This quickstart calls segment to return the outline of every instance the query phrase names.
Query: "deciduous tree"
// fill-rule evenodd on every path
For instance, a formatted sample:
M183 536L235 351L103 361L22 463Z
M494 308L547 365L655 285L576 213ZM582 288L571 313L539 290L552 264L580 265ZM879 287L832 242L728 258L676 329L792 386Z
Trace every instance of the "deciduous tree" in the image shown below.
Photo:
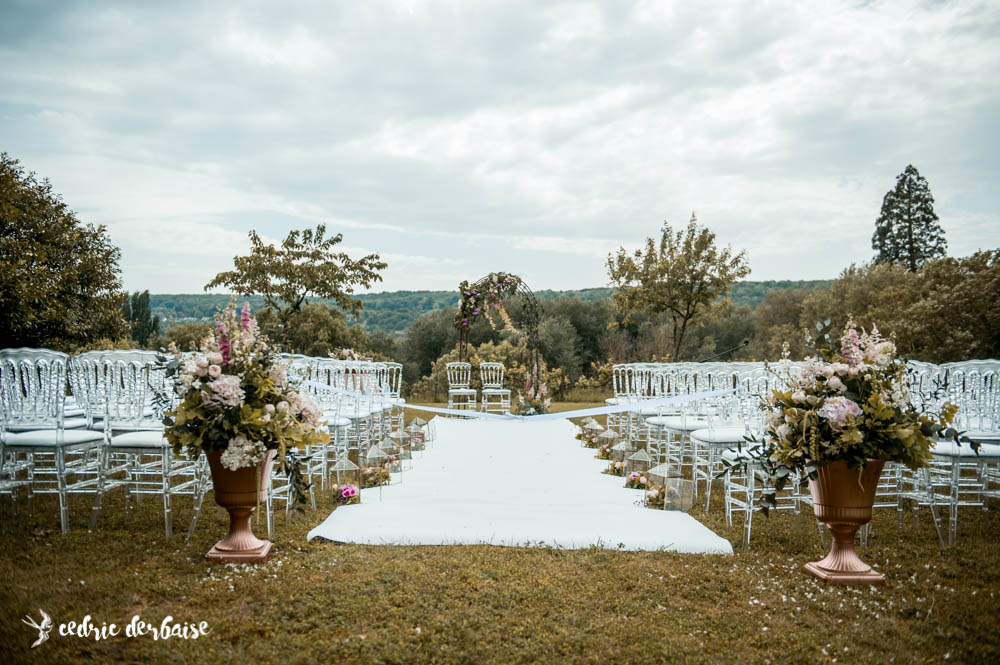
M72 351L102 338L116 340L128 336L128 327L121 312L122 292L118 260L121 252L112 244L104 227L81 223L52 188L47 179L39 181L33 172L27 173L17 160L0 152L0 313L0 347L33 346Z
M204 288L226 287L241 295L261 295L277 313L284 330L282 338L288 340L290 320L300 312L309 297L334 300L338 306L357 317L363 306L361 300L351 297L356 286L370 288L373 283L383 280L378 272L388 267L376 253L354 260L343 252L335 252L334 247L342 241L342 233L326 238L326 226L321 224L314 230L291 231L279 247L264 243L255 230L250 230L251 252L248 256L234 257L234 270L220 273Z
M631 255L623 248L608 256L607 263L611 282L617 287L613 295L617 310L627 323L636 313L643 312L653 316L667 312L672 322L672 358L679 358L689 328L704 315L728 304L728 294L734 282L750 273L745 250L735 253L728 247L721 249L716 246L714 233L697 225L694 213L685 230L674 232L668 223L664 222L659 243L648 237L644 249L637 250Z

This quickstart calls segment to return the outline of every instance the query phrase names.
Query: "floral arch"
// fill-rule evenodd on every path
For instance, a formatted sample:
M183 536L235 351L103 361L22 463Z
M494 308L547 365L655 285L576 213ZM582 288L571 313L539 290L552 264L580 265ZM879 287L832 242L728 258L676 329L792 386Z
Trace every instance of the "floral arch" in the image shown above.
M532 362L537 368L538 364L540 306L533 293L519 276L502 272L495 272L481 278L471 285L465 280L459 286L461 297L454 325L459 329L459 359L466 360L469 330L473 322L480 317L485 317L495 331L500 323L503 329L525 337L532 354ZM503 300L513 296L521 296L523 316L521 329L516 328L503 305Z

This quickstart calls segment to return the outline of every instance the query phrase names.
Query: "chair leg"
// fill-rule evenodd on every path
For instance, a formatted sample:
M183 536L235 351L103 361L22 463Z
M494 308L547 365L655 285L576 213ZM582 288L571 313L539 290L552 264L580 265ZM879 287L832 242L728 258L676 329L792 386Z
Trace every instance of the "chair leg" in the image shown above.
M56 449L55 454L58 492L61 530L64 534L68 533L68 507L67 503L68 499L66 487L65 464L64 452L61 447Z
M172 506L171 483L170 473L172 464L171 456L168 450L164 450L161 456L161 472L164 515L166 538L169 540L172 536Z
M189 542L193 535L199 518L203 502L204 494L206 490L206 484L205 480L208 476L201 467L201 463L199 460L196 472L196 478L194 504L194 514L187 533L186 542Z
M102 448L99 454L97 486L93 505L89 523L88 532L93 532L96 526L97 519L102 507L104 492L104 484L106 479L108 459L110 451L106 451Z

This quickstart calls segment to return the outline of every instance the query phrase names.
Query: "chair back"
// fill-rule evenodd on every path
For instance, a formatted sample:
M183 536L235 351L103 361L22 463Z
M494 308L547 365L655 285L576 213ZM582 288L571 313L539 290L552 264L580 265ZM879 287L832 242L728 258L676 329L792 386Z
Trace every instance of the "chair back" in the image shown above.
M64 353L47 349L27 348L0 349L0 431L10 427L47 429L52 428L61 429L63 425L68 355Z
M446 371L449 387L449 389L469 389L471 382L471 364L467 362L449 362L446 366Z
M481 362L479 368L482 386L485 389L502 389L503 385L505 368L503 363L497 362Z
M151 408L152 389L151 384L155 362L155 358L109 356L103 359L106 397L105 406L106 411L105 426L106 431L138 428L144 421L147 426L153 424Z

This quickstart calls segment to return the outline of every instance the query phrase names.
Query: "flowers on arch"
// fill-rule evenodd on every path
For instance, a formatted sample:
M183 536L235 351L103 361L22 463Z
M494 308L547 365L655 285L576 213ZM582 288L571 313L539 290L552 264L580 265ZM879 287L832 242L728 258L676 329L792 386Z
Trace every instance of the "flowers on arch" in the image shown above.
M502 304L504 298L514 294L521 283L520 277L502 272L495 272L471 286L467 281L463 281L459 287L461 298L456 316L456 325L463 328L468 328L477 317L485 316L492 329L497 330L497 324L493 317L495 313L503 323L503 329L515 333L519 333Z
M200 352L192 354L177 354L166 363L168 376L175 376L174 388L178 401L175 408L165 414L165 436L177 452L184 451L193 456L220 451L223 465L232 470L256 465L263 461L268 450L277 450L283 464L288 449L329 442L329 436L322 418L322 410L309 395L301 391L289 380L287 364L279 360L259 331L247 302L239 312L231 301L226 309L216 315L212 335L202 342Z

